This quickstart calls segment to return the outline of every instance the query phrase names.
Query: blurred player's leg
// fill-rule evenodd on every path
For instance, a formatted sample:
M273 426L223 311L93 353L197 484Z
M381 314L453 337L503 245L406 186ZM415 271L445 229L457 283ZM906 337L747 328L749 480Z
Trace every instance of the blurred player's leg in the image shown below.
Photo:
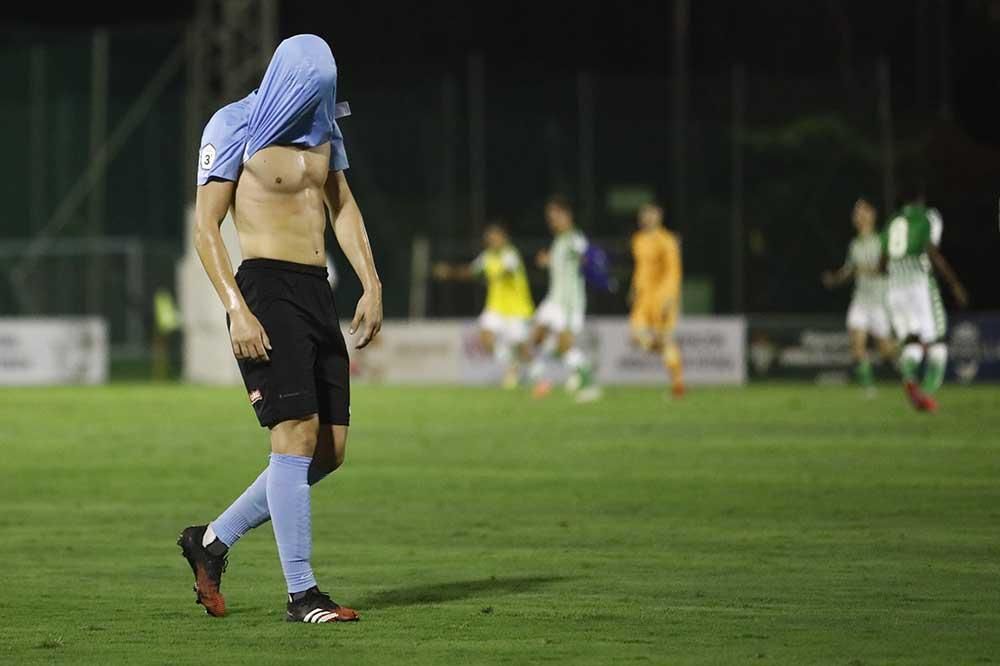
M925 291L926 295L923 311L922 332L923 338L927 345L927 363L921 389L928 395L935 393L941 387L945 376L948 354L948 348L944 341L947 325L944 307L935 279L930 278Z
M678 398L683 396L685 391L683 372L683 362L679 346L676 342L674 335L678 316L678 309L676 303L664 308L663 303L665 299L659 301L660 315L659 336L662 340L662 360L670 378L672 395Z
M874 383L874 373L867 349L867 331L863 329L853 329L849 331L852 357L855 363L855 379L862 388L869 389L873 387Z

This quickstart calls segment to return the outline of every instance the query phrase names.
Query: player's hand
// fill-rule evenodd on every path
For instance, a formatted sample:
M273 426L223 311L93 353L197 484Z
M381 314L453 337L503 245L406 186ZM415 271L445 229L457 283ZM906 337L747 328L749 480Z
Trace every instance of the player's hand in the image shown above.
M264 362L270 361L267 351L271 350L271 345L267 335L257 318L248 309L242 309L232 314L230 318L230 334L234 354L237 359Z
M350 326L349 332L352 336L360 330L361 334L355 345L355 349L361 349L368 345L380 331L383 319L381 292L371 292L366 290L358 302L355 315Z
M536 263L539 268L545 268L549 265L550 261L550 256L548 251L543 249L539 251L536 255Z
M432 275L436 280L443 281L450 279L452 273L451 266L444 262L437 262L432 269Z
M952 287L953 295L959 308L964 308L968 306L969 300L968 294L962 284L954 284Z
M821 281L825 288L832 289L835 285L835 279L833 273L830 271L824 271L821 276Z

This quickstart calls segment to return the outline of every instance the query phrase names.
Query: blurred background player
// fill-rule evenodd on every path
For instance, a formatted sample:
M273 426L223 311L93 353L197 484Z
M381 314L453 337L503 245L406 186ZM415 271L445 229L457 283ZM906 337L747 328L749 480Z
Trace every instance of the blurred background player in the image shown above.
M681 254L676 236L664 228L662 207L654 204L646 204L639 209L637 217L639 230L633 235L631 246L635 266L630 294L632 305L630 324L633 341L644 350L661 354L664 365L671 379L673 396L680 397L684 393L683 368L680 351L673 335L679 313L682 274Z
M850 242L845 263L835 271L825 271L821 277L825 288L832 289L854 279L854 290L847 314L847 325L857 381L866 389L874 389L874 374L867 350L867 342L869 334L875 339L880 354L884 361L892 362L896 353L896 346L892 339L886 301L887 281L880 268L882 252L881 241L875 230L876 214L874 207L862 197L854 205L851 219L858 235Z
M532 339L536 352L530 371L530 377L535 383L533 392L536 397L543 397L551 392L552 382L545 374L548 357L555 355L564 363L571 374L566 386L569 391L578 391L577 399L580 403L598 399L602 393L595 383L591 364L577 343L583 328L586 306L586 288L581 266L588 244L583 234L576 229L569 201L559 195L548 198L545 207L545 219L554 239L549 250L541 250L536 258L539 267L549 269L549 290L536 312L536 326Z
M487 286L485 307L479 318L480 341L486 352L492 354L505 369L503 384L504 388L515 388L519 383L521 362L530 360L530 351L527 344L534 307L524 265L520 253L510 241L508 233L501 224L493 223L486 228L483 238L485 249L468 265L453 265L442 262L434 266L434 277L439 280L468 280L478 278L485 279Z
M883 262L888 272L888 301L891 321L897 337L903 346L900 358L900 369L907 394L915 408L921 411L935 411L938 407L933 395L940 387L945 375L948 353L945 337L947 324L945 310L934 274L935 269L948 284L959 306L964 307L968 299L964 288L938 248L943 230L943 221L938 211L925 205L922 194L917 194L893 217L881 235ZM919 369L926 358L923 381L918 384Z

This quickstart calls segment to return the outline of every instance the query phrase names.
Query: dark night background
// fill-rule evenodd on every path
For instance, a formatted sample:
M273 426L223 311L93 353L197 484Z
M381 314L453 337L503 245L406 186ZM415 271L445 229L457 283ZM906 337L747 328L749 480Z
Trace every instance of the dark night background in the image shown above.
M474 250L476 237L468 221L466 72L469 53L482 53L485 74L487 214L505 218L528 251L545 238L539 206L547 194L558 189L581 201L576 80L581 70L593 77L595 108L595 209L582 221L586 232L611 244L626 237L631 219L614 211L610 195L621 186L645 186L666 204L669 224L683 232L687 274L709 285L711 311L733 310L730 226L733 185L732 82L736 63L745 66L744 207L744 310L751 312L836 312L845 306L848 292L827 293L818 285L818 273L841 262L851 232L847 216L856 196L866 195L885 213L878 110L878 61L884 56L890 69L896 183L920 173L945 220L944 249L969 287L975 309L1000 309L992 262L999 253L997 207L1000 179L1000 85L996 72L1000 47L1000 0L880 2L845 0L741 2L691 1L688 41L688 87L683 206L673 200L674 3L664 2L282 2L279 34L315 32L330 41L340 68L340 96L351 101L355 115L343 125L353 166L349 175L368 222L388 290L407 281L411 237L429 235L437 256L456 258ZM73 119L76 102L86 111L86 31L98 24L112 29L111 125L161 60L195 9L192 1L60 8L23 6L3 9L1 68L6 82L1 117L9 128L28 122L24 50L39 41L49 45L65 79L48 83L55 99L49 126ZM132 166L112 165L107 234L141 236L174 255L181 251L183 203L191 191L183 167L198 150L178 140L183 94L182 80L171 90L127 151ZM8 210L0 234L13 239L31 235L23 174L13 173L2 189ZM49 193L53 198L86 162L86 132L78 149L61 145ZM473 314L475 295L473 289L432 292L431 314ZM457 97L455 127L443 127L441 98L449 84ZM389 315L406 314L406 287L387 299ZM624 312L624 302L604 298L598 310ZM442 197L450 181L456 191L451 201Z

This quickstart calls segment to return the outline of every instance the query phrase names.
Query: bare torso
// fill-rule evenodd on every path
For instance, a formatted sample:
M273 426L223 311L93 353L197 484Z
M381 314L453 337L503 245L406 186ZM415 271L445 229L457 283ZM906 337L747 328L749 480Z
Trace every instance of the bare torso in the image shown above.
M326 220L323 188L329 173L330 147L329 143L311 148L303 148L292 146L270 146L259 151L245 163L236 186L233 213L243 258L269 258L299 263L325 266L324 233Z

